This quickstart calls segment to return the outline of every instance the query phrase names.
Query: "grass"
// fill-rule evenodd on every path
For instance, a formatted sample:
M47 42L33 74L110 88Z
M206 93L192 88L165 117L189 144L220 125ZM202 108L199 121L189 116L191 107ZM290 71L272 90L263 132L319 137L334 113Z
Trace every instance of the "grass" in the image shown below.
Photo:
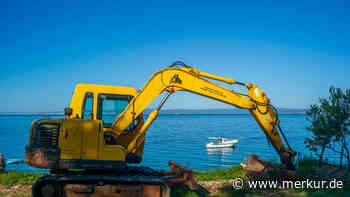
M210 181L227 180L231 180L236 178L239 177L246 180L247 178L244 171L241 166L237 165L227 169L221 169L209 171L195 171L196 182L197 181Z
M324 197L322 196L333 197L350 196L350 183L345 183L344 188L342 189L331 190L321 189L312 189L306 190L301 189L275 190L257 191L237 190L233 189L229 181L239 177L245 180L248 179L244 171L241 166L237 165L230 168L207 171L195 171L195 178L197 182L218 182L223 184L218 185L217 192L214 196L221 197L233 197L237 196L255 197L259 196L288 197ZM0 185L10 186L32 184L39 178L45 174L26 172L10 171L5 173L0 173ZM303 157L297 161L297 177L314 177L314 175L318 173L318 165L316 159L309 157ZM181 186L173 186L171 189L171 196L192 197L206 197L209 195L204 190L192 191L189 188ZM1 197L1 191L0 196Z
M0 173L0 184L9 186L16 185L22 185L33 184L36 180L42 176L44 175L40 173L27 172L13 171L8 171L10 172Z
M205 192L201 190L191 191L188 187L184 186L172 186L171 189L170 196L173 197L208 197L209 195Z
M233 189L231 185L227 184L223 184L216 194L217 197L242 196L246 196L253 197L257 196L292 197L321 197L325 196L329 197L333 197L350 196L350 183L345 183L343 189L307 189L309 190L301 189L272 190L266 190L261 192L257 191L237 190ZM227 169L202 172L195 172L196 180L199 181L222 181L223 183L227 180L231 180L235 178L240 177L247 180L244 170L239 166L234 166ZM297 167L296 172L298 177L305 178L311 178L318 174L319 170L317 160L311 157L301 157L297 162Z

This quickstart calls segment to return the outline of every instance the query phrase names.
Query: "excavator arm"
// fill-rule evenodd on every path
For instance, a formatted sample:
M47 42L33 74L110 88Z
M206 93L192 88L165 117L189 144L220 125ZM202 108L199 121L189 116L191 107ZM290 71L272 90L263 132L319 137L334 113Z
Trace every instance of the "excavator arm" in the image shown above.
M154 99L164 92L168 93L163 99L159 106L149 114L148 118L133 141L128 145L127 150L129 153L135 151L145 138L145 133L148 128L156 118L160 109L171 94L180 91L185 91L190 92L232 105L236 107L249 110L267 137L267 138L279 155L282 163L286 165L287 169L294 170L294 159L295 153L291 148L280 127L277 112L270 102L265 93L254 84L245 84L232 79L214 75L200 71L194 68L188 66L181 62L175 62L174 64L153 74L153 75L146 83L121 114L115 120L112 126L113 131L121 135L125 130L146 108ZM235 84L245 86L248 90L248 94L240 93L226 88L210 81L208 79L224 82L228 84ZM284 142L282 140L280 134L282 135ZM283 144L286 143L287 147Z

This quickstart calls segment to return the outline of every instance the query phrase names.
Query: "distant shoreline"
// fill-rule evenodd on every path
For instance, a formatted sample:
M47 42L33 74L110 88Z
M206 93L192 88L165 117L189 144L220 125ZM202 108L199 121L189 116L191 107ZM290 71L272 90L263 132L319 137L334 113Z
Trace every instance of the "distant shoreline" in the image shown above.
M165 109L160 111L160 115L229 115L250 114L248 110L242 109ZM64 113L50 112L0 112L0 116L64 116ZM278 114L300 115L304 115L306 110L304 109L295 109L282 108L278 109ZM151 109L147 109L143 113L148 114L153 110Z

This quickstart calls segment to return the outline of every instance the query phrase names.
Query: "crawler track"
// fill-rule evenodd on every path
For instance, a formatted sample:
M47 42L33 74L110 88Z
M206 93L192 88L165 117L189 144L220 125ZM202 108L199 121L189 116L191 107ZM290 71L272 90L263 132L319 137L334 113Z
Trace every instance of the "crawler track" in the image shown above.
M170 192L167 182L176 177L152 169L147 167L127 167L116 171L53 171L48 175L41 178L33 185L32 189L33 197L87 197L89 196L94 197L103 196L120 197L124 196L133 197L158 197L168 197Z

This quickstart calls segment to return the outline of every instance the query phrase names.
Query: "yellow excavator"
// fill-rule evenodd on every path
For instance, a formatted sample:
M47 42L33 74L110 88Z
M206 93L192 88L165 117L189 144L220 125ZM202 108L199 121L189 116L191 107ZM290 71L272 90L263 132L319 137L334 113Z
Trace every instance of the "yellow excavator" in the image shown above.
M130 166L126 163L141 163L147 129L157 117L160 110L171 94L180 91L187 91L238 107L249 110L269 141L280 156L281 162L287 170L294 170L294 158L296 153L291 148L281 128L276 109L271 104L265 93L255 85L242 83L229 78L213 75L188 66L182 62L177 62L155 73L151 77L139 91L131 87L126 87L86 84L78 84L73 95L70 107L65 109L65 118L59 119L53 119L45 118L33 121L30 128L29 142L26 147L26 163L34 167L50 169L50 173L37 181L33 186L33 197L71 196L169 196L169 183L178 180L170 173L164 173L145 167ZM157 108L150 113L145 121L143 112L156 97L164 93L165 95ZM239 85L247 88L247 94L228 89L213 82L214 80L233 85ZM178 167L186 172L186 168Z

